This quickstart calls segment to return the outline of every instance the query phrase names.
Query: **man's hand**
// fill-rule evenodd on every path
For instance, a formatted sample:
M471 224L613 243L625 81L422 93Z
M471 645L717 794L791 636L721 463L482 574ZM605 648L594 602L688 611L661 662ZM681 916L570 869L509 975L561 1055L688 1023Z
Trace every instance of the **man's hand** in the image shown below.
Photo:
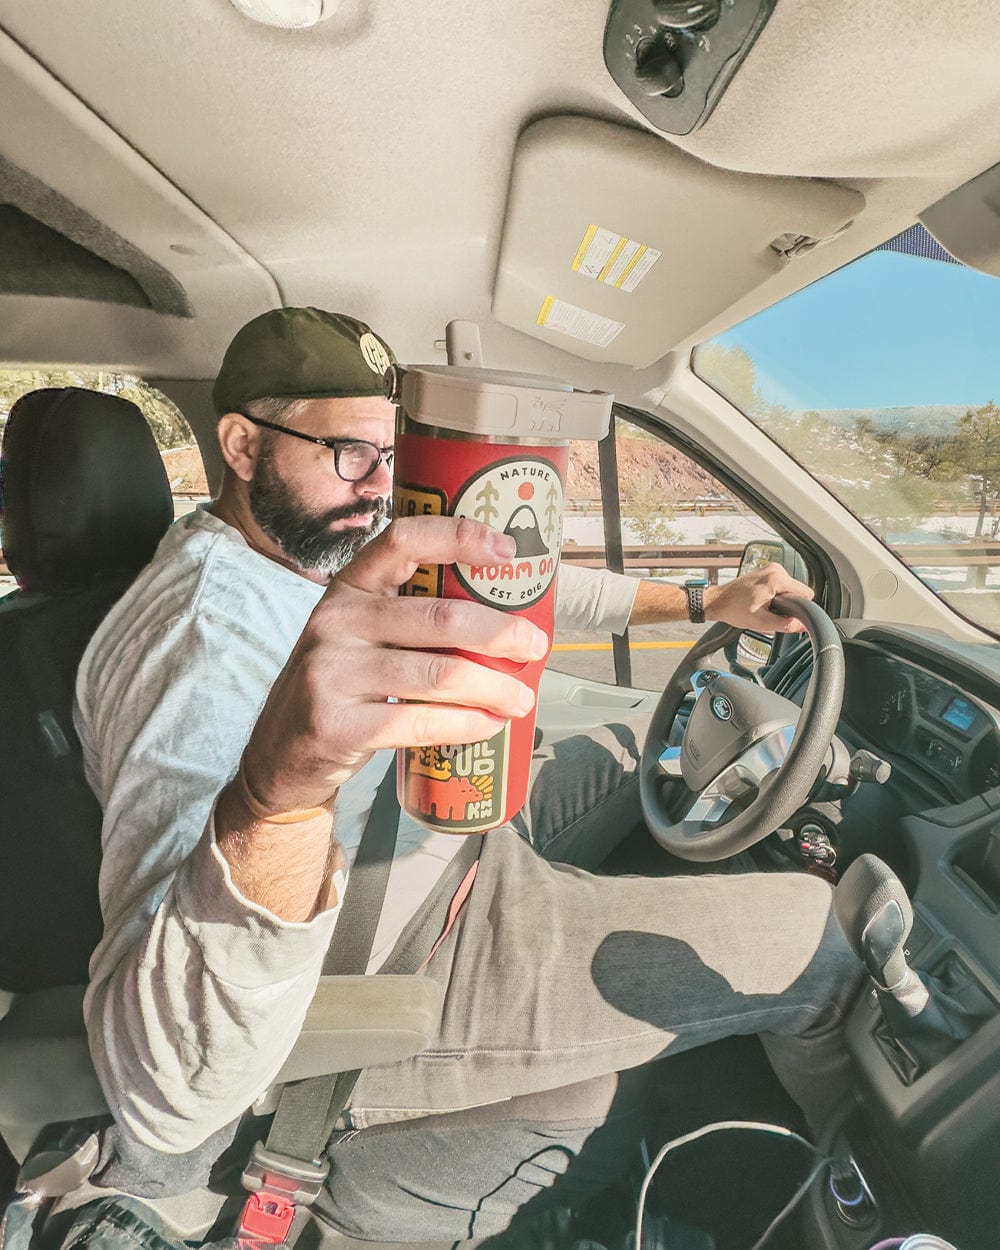
M215 812L216 843L241 894L288 921L305 922L337 902L331 874L344 860L333 830L332 812L337 790L380 748L474 742L496 735L506 720L526 714L534 704L534 692L517 679L447 651L461 649L522 663L543 658L549 645L545 634L527 620L473 602L398 596L398 589L421 564L489 564L515 556L513 540L479 523L461 518L421 517L397 520L332 580L270 692L244 752L239 776L222 791Z
M533 692L515 677L493 671L466 658L441 652L460 649L523 663L545 655L547 636L526 619L467 601L398 596L398 589L421 564L487 564L514 556L514 541L477 522L462 518L422 517L398 519L333 579L271 691L244 755L245 770L257 799L274 812L320 806L380 748L413 745L455 744L488 738L498 732L507 719L525 714L533 706Z
M704 596L706 620L721 620L739 629L768 634L778 632L790 633L803 631L804 627L797 619L773 614L768 608L775 595L785 594L813 599L813 592L810 587L794 578L778 563L770 563L762 568L746 574L722 586L705 589Z

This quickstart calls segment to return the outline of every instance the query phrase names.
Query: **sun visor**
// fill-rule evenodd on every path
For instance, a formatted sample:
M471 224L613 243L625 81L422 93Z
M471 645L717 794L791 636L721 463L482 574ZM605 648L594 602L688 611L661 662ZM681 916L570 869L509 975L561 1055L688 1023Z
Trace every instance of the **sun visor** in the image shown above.
M865 206L861 193L825 181L743 175L705 165L649 133L591 119L550 117L529 126L518 140L494 292L493 313L500 322L587 359L646 368L784 268L798 254L841 232Z
M1000 165L995 165L918 214L918 219L949 254L966 265L988 274L1000 277L1000 232L997 227L1000 214Z

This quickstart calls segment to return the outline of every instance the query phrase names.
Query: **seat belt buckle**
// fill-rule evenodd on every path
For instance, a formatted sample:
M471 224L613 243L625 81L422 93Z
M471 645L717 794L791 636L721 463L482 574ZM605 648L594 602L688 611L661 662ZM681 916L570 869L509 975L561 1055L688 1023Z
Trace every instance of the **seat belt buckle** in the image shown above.
M309 1206L319 1194L329 1173L329 1163L326 1159L307 1161L267 1150L263 1143L257 1142L242 1175L243 1186L251 1193L241 1213L235 1236L238 1241L245 1239L273 1245L285 1244L298 1206Z
M296 1210L296 1204L286 1198L267 1189L261 1189L250 1194L243 1208L235 1235L238 1244L245 1241L275 1245L284 1245L287 1241Z

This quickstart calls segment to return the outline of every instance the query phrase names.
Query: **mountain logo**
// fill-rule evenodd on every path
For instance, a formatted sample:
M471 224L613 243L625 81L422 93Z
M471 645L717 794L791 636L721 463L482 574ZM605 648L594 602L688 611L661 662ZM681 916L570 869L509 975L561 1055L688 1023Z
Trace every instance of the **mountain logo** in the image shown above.
M563 484L557 467L543 458L519 457L487 465L466 482L455 497L451 514L483 521L513 538L517 547L512 560L484 566L454 565L455 574L462 585L474 599L505 610L522 610L541 599L551 586L557 566L562 537Z
M514 539L516 543L516 558L520 559L529 556L548 555L548 548L542 538L537 518L532 507L527 504L523 504L513 513L503 532Z

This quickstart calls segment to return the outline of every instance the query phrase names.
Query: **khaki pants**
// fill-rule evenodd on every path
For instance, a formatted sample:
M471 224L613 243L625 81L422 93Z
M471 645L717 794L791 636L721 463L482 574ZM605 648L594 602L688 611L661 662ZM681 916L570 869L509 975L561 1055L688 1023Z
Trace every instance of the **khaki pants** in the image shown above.
M628 726L612 726L585 737L567 739L537 760L530 811L518 830L506 828L486 834L474 889L461 918L427 968L447 989L438 1043L412 1060L362 1072L349 1111L356 1128L480 1105L603 1076L730 1035L760 1033L779 1077L815 1127L848 1091L849 1069L840 1023L860 984L861 972L832 912L832 890L826 882L800 873L731 873L655 878L594 875L575 864L600 861L639 819L636 738Z

